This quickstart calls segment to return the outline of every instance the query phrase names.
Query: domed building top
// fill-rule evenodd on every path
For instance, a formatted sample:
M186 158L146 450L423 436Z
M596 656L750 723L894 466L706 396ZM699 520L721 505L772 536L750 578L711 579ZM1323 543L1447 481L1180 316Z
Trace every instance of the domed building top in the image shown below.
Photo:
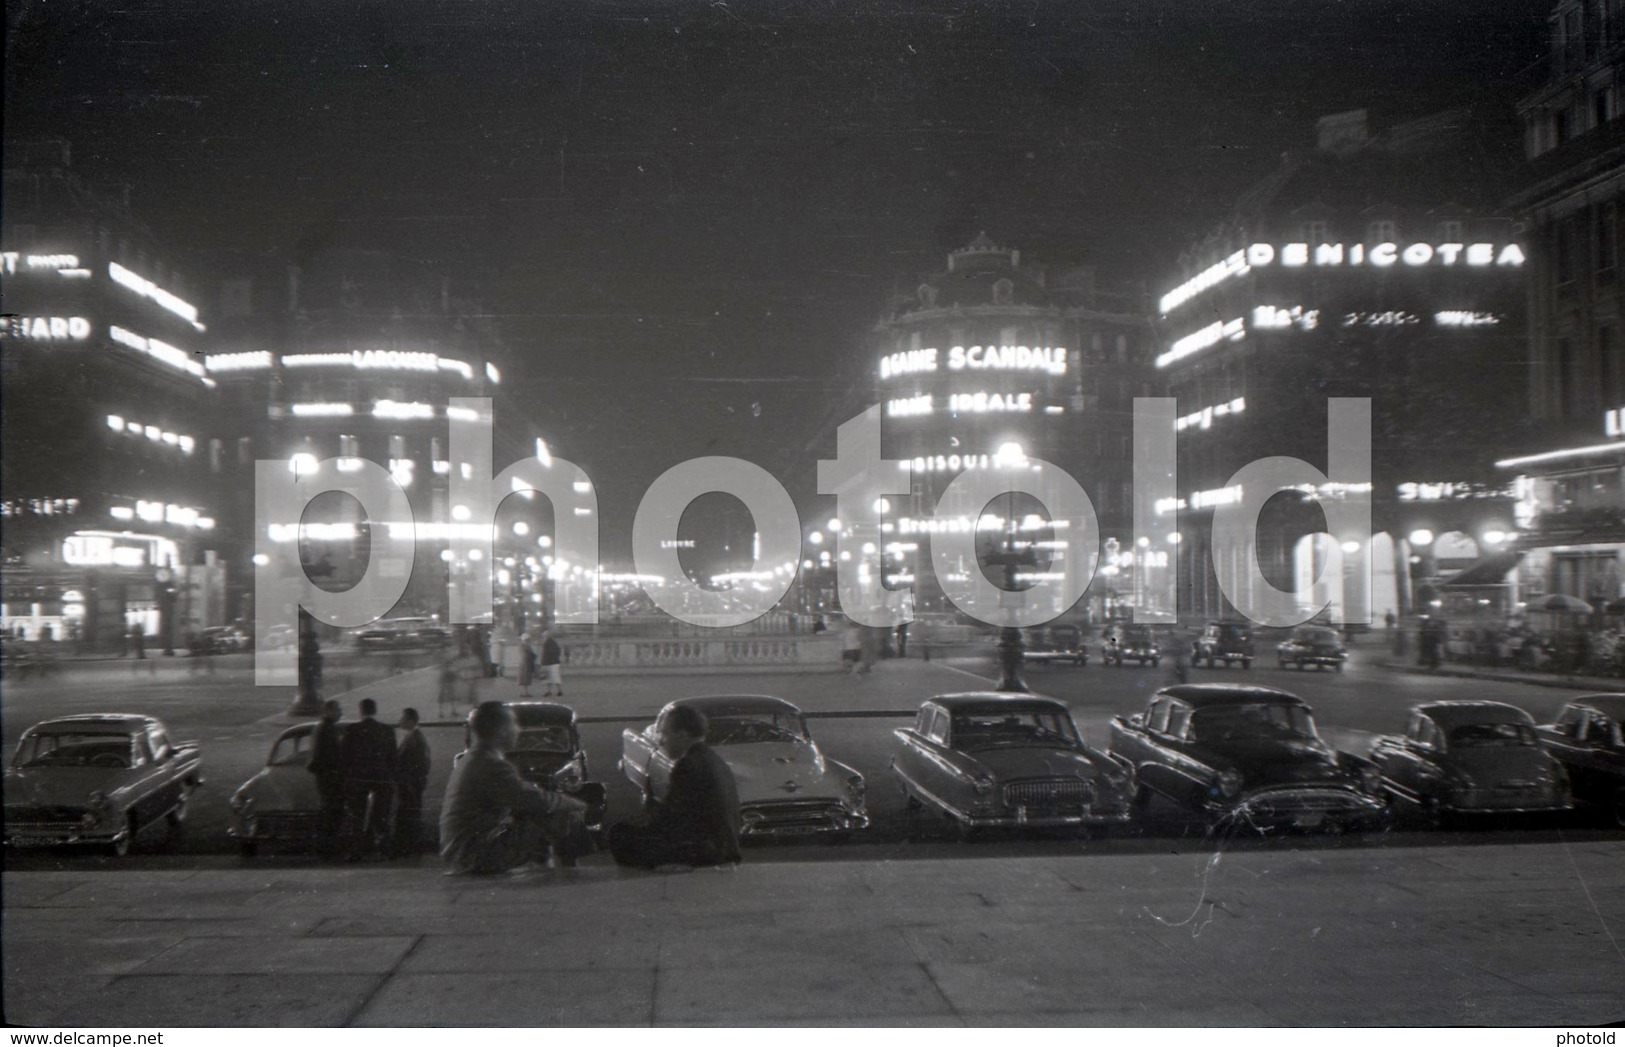
M920 284L912 301L903 304L902 312L955 308L1028 306L1046 307L1052 304L1045 288L1045 270L1040 266L1022 266L1019 250L997 246L984 231L968 245L948 253L946 270L928 277Z

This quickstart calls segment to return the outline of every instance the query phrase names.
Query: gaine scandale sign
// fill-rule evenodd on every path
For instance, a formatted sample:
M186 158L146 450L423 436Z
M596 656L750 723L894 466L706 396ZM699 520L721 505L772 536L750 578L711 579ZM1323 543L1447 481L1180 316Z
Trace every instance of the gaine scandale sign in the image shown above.
M1240 468L1224 489L1236 497L1214 501L1210 535L1219 586L1238 611L1262 625L1298 625L1331 606L1333 587L1345 574L1339 547L1364 548L1370 543L1371 415L1369 398L1329 399L1327 472L1284 455L1261 459ZM776 478L749 460L718 456L685 460L651 483L634 515L632 547L636 575L666 580L645 590L654 605L678 620L713 628L744 624L770 611L788 591L802 558L802 528L791 496ZM300 607L328 625L358 628L389 612L405 591L420 525L412 528L368 528L367 572L349 591L325 592L306 577L297 542L277 541L318 495L337 491L357 499L369 520L412 520L407 493L390 471L371 461L328 459L291 471L285 461L260 460L255 469L255 629L293 628ZM978 520L993 500L1013 492L1034 497L1080 553L1064 571L1045 572L1031 589L1009 592L961 565L979 561L975 528L943 528L932 537L931 566L946 597L966 615L992 626L1022 627L1042 624L1083 598L1100 564L1100 532L1092 502L1077 480L1056 464L1024 457L1010 469L966 469L949 482L935 508L936 520ZM491 400L455 397L451 404L472 421L451 421L451 459L467 465L450 473L447 505L458 524L448 535L450 557L470 568L450 590L450 621L466 624L490 613L493 605L493 533L497 505L513 492L540 492L553 504L555 556L598 570L597 495L581 467L549 454L522 459L493 476ZM882 458L879 404L839 426L835 459L818 461L818 493L835 496L842 527L837 534L837 587L841 611L859 625L889 627L913 621L912 586L887 589L878 563L886 498L912 490L910 462ZM1329 530L1339 539L1307 591L1278 589L1262 575L1251 549L1262 506L1276 493L1331 483L1352 496L1322 503ZM714 491L744 502L757 528L749 577L760 582L719 593L688 579L679 558L678 526L692 500ZM1134 401L1134 522L1137 535L1178 529L1175 444L1177 400L1149 397ZM287 685L294 669L256 660L257 683ZM597 623L596 600L582 610L558 614L559 623ZM1158 596L1162 606L1175 606L1175 579L1169 571ZM1369 559L1355 556L1352 570L1369 572Z

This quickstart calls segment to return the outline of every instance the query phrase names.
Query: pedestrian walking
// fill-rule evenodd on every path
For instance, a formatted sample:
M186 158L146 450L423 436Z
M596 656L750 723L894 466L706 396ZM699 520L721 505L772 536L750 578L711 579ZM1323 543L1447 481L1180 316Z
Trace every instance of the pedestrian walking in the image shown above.
M458 679L458 656L454 655L441 663L437 696L437 708L440 715L444 717L450 713L455 713L458 707L458 695L457 691Z
M854 623L850 623L843 632L843 649L842 658L845 671L849 673L857 672L862 661L863 651L863 638L861 628Z
M340 752L342 733L338 725L343 712L337 700L326 700L314 733L311 754L307 769L315 777L318 796L317 852L320 857L331 859L337 855L344 805L343 770Z
M345 836L349 845L349 858L356 861L367 854L382 855L388 836L388 821L394 797L397 750L393 729L376 720L377 706L373 699L365 698L359 704L361 719L347 728L340 743L340 759L344 780Z
M413 707L404 708L397 728L403 733L396 756L396 809L392 852L395 857L408 857L415 853L419 843L422 808L430 767L430 751L423 733L419 728L419 715Z
M527 630L521 637L519 676L520 697L531 697L530 688L538 667L539 656L536 647L534 632Z
M543 696L564 696L562 681L562 650L551 630L545 630L542 634L542 644L540 654L540 668L543 675Z
M896 644L896 649L897 657L902 658L907 658L907 641L909 624L906 622L898 624L895 628Z

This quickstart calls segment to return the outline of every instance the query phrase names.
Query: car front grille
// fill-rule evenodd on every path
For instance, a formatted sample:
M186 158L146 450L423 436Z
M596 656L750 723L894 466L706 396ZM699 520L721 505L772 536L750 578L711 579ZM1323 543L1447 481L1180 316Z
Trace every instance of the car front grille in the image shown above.
M742 833L746 835L760 834L827 831L848 827L852 820L850 813L839 804L821 800L750 804L742 807Z
M42 807L7 808L4 814L4 820L7 831L22 830L33 832L63 832L81 829L82 819L86 812L85 808L54 806Z
M1013 782L1004 786L1004 799L1006 806L1043 809L1076 808L1087 806L1094 799L1094 791L1090 782L1075 778L1058 778L1054 779L1036 779Z
M1293 814L1303 812L1332 812L1360 810L1374 805L1374 801L1353 789L1288 787L1257 792L1247 799L1246 806L1256 813Z

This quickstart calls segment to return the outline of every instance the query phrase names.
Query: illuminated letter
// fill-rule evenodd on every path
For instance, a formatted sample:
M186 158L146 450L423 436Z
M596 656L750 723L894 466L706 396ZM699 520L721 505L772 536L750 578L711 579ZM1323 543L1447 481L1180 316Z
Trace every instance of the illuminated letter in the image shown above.
M738 458L716 456L691 459L667 470L651 485L639 505L633 523L634 570L641 575L658 575L665 580L664 586L645 590L654 604L673 617L690 624L713 627L739 626L757 619L772 609L789 589L801 557L800 523L793 502L784 487L760 466ZM757 533L750 573L766 582L761 588L748 584L722 592L701 588L685 574L674 544L682 515L694 498L711 491L729 494L744 502L754 521ZM879 407L872 408L878 420Z
M1370 263L1374 266L1384 267L1391 266L1397 259L1397 245L1385 242L1377 245L1370 250L1369 255Z
M1263 266L1271 264L1274 260L1275 252L1272 245L1265 243L1256 243L1249 246L1247 253L1247 262L1253 266Z
M1220 504L1215 511L1212 527L1213 566L1222 592L1242 614L1258 624L1277 627L1294 626L1310 620L1332 602L1328 578L1343 578L1342 542L1355 541L1365 550L1371 541L1371 410L1369 398L1335 398L1328 400L1328 471L1324 474L1303 460L1286 456L1259 459L1242 468L1228 482L1228 488L1240 488L1243 496L1237 502ZM1319 502L1334 540L1320 575L1314 580L1309 592L1279 590L1264 577L1258 565L1254 538L1259 514L1269 499L1279 492L1333 483L1343 485L1350 492L1346 498ZM1357 562L1351 591L1370 593L1370 556L1362 556ZM1369 624L1369 606L1350 618L1347 601L1343 601L1338 623Z
M1437 253L1443 265L1454 265L1463 249L1463 245L1459 243L1446 243L1438 245Z
M1281 254L1281 259L1284 266L1300 267L1306 265L1309 259L1308 245L1304 243L1290 243L1283 246Z
M1342 265L1344 258L1344 246L1340 244L1321 244L1316 247L1314 261L1316 266L1329 265Z
M851 620L865 626L892 627L913 621L912 589L889 590L885 587L879 570L880 559L871 566L862 550L867 542L881 548L881 523L875 504L885 495L907 495L910 490L910 477L904 462L881 459L881 415L876 405L837 428L837 458L818 462L818 493L836 496L841 529L837 534L837 578L840 609ZM938 456L938 468L946 468L946 461Z
M1403 252L1403 260L1408 266L1423 266L1432 260L1434 253L1433 249L1430 245L1423 243L1408 245Z
M966 363L966 352L964 346L952 346L949 352L948 364L950 369L955 370L959 370L964 368Z
M1475 243L1466 248L1466 260L1468 265L1473 266L1491 265L1494 257L1493 245L1486 243Z
M1515 244L1507 244L1502 249L1496 261L1496 265L1509 266L1520 266L1524 264L1525 258L1524 254L1519 246Z

